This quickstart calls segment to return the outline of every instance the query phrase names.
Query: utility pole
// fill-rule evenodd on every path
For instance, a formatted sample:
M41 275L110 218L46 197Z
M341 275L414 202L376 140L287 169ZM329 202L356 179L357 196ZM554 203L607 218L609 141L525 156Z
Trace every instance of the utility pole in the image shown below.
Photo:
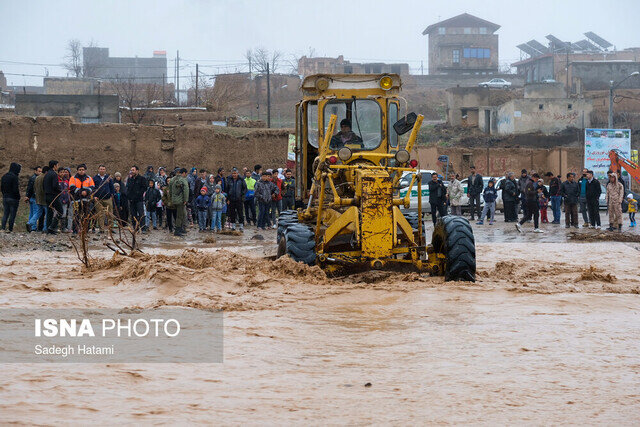
M268 62L266 67L267 79L267 127L270 128L271 126L271 110L270 89L270 71L269 64Z
M180 61L179 54L179 50L177 51L176 62L176 79L177 83L176 85L177 101L177 105L180 106L180 86L179 67L179 59Z
M423 62L421 59L421 75L423 75Z
M198 88L199 72L199 65L200 64L196 63L196 73L195 92L195 106L197 107L199 106L198 99L198 92L199 86Z
M251 81L252 75L252 65L251 56L248 57L249 67L249 78Z
M165 97L165 75L163 72L162 79L162 97L163 105L164 107Z
M566 47L566 97L569 98L569 54L571 42L567 42Z

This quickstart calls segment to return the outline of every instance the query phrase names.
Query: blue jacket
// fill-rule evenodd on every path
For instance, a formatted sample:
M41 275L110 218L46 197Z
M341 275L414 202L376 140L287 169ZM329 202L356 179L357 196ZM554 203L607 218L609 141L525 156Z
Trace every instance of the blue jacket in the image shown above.
M483 192L483 196L485 203L492 203L496 201L497 197L497 189L493 186L488 186L484 188Z
M211 197L207 195L199 195L195 200L195 204L198 210L201 211L206 211L209 207L211 203Z
M95 186L95 191L93 196L98 198L102 200L111 198L115 193L115 189L113 183L113 179L107 173L102 179L97 173L93 179Z

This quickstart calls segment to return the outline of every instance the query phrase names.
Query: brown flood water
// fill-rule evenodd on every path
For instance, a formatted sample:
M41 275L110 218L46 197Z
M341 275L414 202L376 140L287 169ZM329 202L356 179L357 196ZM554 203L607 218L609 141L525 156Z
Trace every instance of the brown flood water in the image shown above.
M316 269L299 267L283 260L274 262L247 258L228 252L218 252L214 268L210 251L154 256L102 264L90 272L80 270L71 255L34 252L4 256L0 268L0 307L151 307L170 305L225 308L224 364L5 364L0 379L0 417L3 423L169 423L280 424L449 423L503 424L516 422L533 424L580 423L635 424L640 418L640 258L637 251L622 243L548 243L535 255L526 244L479 244L479 282L452 284L414 274L367 273L351 278L327 279Z

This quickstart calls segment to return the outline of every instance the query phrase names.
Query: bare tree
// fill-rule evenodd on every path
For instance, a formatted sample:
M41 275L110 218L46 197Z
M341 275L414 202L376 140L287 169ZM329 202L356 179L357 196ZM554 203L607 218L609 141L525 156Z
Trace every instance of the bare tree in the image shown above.
M206 106L209 111L217 111L228 112L233 105L245 100L249 98L250 94L250 81L240 74L230 74L228 75L220 75L216 77L214 85L204 89L199 96Z
M271 73L275 73L279 66L282 58L282 53L276 49L272 52L263 47L259 47L252 51L251 49L247 50L245 56L250 55L252 67L255 70L259 73L266 73L268 64Z
M63 67L77 78L81 78L83 74L82 57L82 48L80 40L76 39L71 39L67 44L66 50L65 61L63 64Z
M154 102L162 99L162 87L155 83L137 83L134 77L127 78L118 78L112 83L113 89L119 97L121 102L125 108L126 114L131 122L137 124L141 123L146 114L145 108L151 107Z

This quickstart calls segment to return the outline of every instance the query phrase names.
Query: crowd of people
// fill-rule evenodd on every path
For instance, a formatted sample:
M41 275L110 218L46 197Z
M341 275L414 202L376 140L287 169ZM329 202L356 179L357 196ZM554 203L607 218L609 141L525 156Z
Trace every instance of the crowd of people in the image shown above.
M295 180L291 170L284 168L263 170L262 165L255 165L251 171L246 167L241 171L234 167L228 175L220 167L215 175L204 169L176 168L169 172L161 166L156 173L153 166L148 166L143 174L135 164L124 177L120 172L109 173L105 165L99 165L96 173L92 178L85 164L78 165L74 174L69 168L60 167L59 162L52 160L44 167L36 166L27 183L25 197L21 198L19 179L21 164L11 163L9 171L2 177L3 211L2 230L12 232L20 200L29 203L29 216L25 226L28 232L38 231L50 234L61 232L78 233L83 226L100 233L111 227L130 224L144 233L151 229L166 229L178 236L186 235L186 226L197 225L200 232L208 231L219 232L225 227L242 231L245 225L254 225L261 229L276 227L276 216L280 211L295 208Z
M186 234L186 226L197 226L200 232L210 231L219 232L225 227L242 231L245 225L254 225L261 229L276 227L276 217L281 211L295 208L295 179L291 170L284 168L263 170L261 165L255 165L253 170L232 168L228 175L223 167L214 174L205 169L176 168L168 173L162 166L156 173L153 166L148 166L143 174L135 164L124 178L120 172L109 174L105 165L100 165L92 178L85 164L77 165L75 173L53 160L43 167L35 167L27 183L24 201L29 203L29 216L25 225L27 232L40 231L55 235L59 231L77 233L86 218L91 229L104 232L107 228L128 223L145 233L149 229L166 229L178 236ZM548 183L536 172L523 169L518 180L513 172L508 172L498 186L492 177L485 187L483 178L472 165L468 179L468 208L471 220L482 226L486 219L494 225L497 200L501 189L505 222L513 222L519 232L525 223L533 221L534 232L541 232L540 223L548 223L547 211L550 206L553 216L551 224L560 224L563 204L565 215L565 228L578 227L578 211L582 213L583 227L599 229L601 225L599 204L601 185L591 170L583 169L581 178L569 172L564 180L550 172L544 175ZM447 214L462 215L462 201L464 190L458 174L450 174L447 186L436 172L428 183L432 222ZM638 203L626 189L616 173L609 171L606 194L610 231L622 231L622 204L628 205L630 227L634 227ZM11 162L9 171L1 179L4 211L1 230L12 231L21 197L19 184L20 164Z
M549 223L547 212L550 206L553 216L551 224L560 224L563 204L565 216L565 228L579 228L578 210L580 210L584 222L582 227L601 229L600 208L601 185L591 170L583 169L581 178L577 179L575 173L567 173L565 181L551 172L546 173L547 182L536 172L523 169L519 179L515 179L515 173L507 172L498 189L492 177L485 187L483 178L472 165L468 179L468 207L472 222L478 217L477 225L483 225L485 218L489 220L489 225L493 225L499 189L501 192L505 222L514 222L517 229L522 233L524 224L533 220L534 232L542 233L539 223ZM606 199L609 221L608 231L621 231L623 223L622 212L623 205L627 206L630 227L636 227L635 214L638 210L638 202L627 190L625 184L615 172L609 171L606 186ZM447 215L447 203L451 208L451 214L461 215L464 191L458 174L450 174L446 193L444 183L439 178L437 173L432 173L432 180L429 184L429 199L433 222L440 216ZM518 219L518 214L521 209L523 218ZM482 209L481 196L484 203Z

